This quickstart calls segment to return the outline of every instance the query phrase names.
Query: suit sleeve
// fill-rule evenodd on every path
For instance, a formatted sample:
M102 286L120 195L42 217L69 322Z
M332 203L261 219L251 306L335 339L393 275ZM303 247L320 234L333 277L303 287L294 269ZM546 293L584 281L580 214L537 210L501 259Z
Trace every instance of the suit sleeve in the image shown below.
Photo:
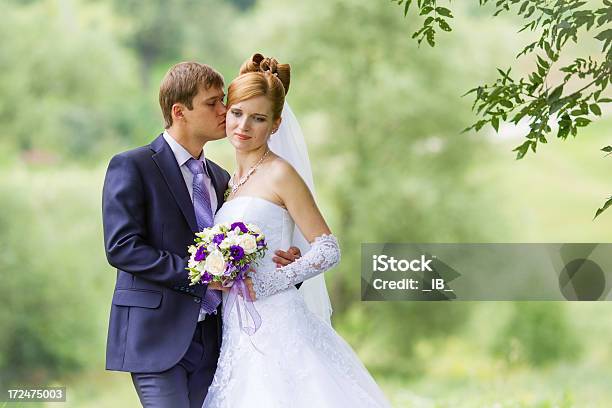
M109 263L116 268L176 290L180 290L184 292L189 283L188 275L186 270L188 258L183 258L176 254L152 247L147 241L143 182L139 170L127 155L118 155L112 158L107 171L103 191L103 223L106 255ZM206 289L205 285L197 285L187 291L203 298Z

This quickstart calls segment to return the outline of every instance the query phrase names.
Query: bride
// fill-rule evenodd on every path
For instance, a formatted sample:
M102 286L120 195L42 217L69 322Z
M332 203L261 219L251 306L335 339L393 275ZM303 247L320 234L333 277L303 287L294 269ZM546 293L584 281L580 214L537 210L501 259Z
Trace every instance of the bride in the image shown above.
M224 310L222 344L217 370L203 407L385 407L390 406L384 395L351 348L332 328L329 319L331 311L322 273L339 263L340 251L336 237L330 231L313 198L312 177L301 130L285 100L290 81L290 66L256 54L242 65L239 76L228 87L226 134L236 153L236 172L231 180L226 201L215 217L215 223L241 221L255 224L263 230L269 248L280 248L301 243L303 256L292 264L279 268L272 260L273 254L268 253L251 275L256 296L253 304L261 319L261 324L253 334L242 327L246 316L239 317L240 309ZM299 290L294 286L308 279Z

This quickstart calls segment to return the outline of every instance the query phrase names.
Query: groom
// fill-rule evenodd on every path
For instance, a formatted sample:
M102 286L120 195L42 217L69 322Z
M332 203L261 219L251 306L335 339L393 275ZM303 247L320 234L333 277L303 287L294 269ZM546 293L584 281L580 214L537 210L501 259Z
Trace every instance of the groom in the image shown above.
M107 343L106 370L129 371L141 402L144 407L200 408L216 370L221 338L220 304L222 287L218 284L189 286L187 267L187 246L193 243L194 233L214 224L214 213L222 206L230 175L218 165L204 157L203 147L207 142L225 138L224 82L221 75L209 66L192 62L173 65L164 78L160 88L159 101L165 122L165 131L149 145L118 154L110 161L103 188L103 220L106 255L110 264L118 270L112 302ZM299 256L299 249L292 247L286 252L277 250L274 261L281 265L289 264ZM247 278L246 283L253 299L255 298L251 280Z

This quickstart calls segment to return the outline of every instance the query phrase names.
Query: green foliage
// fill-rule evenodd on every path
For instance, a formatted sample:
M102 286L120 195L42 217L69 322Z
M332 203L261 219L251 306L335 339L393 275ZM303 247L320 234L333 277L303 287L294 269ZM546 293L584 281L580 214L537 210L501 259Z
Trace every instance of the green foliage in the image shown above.
M580 30L597 30L612 22L611 3L599 9L584 9L585 1L560 1L550 8L548 2L536 2L524 1L518 9L518 15L527 21L521 30L540 31L540 38L526 46L516 57L534 54L536 59L536 69L528 75L528 79L515 80L510 75L510 68L506 71L498 70L500 77L491 85L482 86L472 89L468 93L476 93L474 109L485 118L465 130L475 128L479 130L485 123L491 123L497 132L498 123L511 117L510 122L517 124L524 118L528 118L530 128L526 141L515 149L518 159L522 158L530 148L534 153L538 143L547 143L546 136L553 131L548 121L555 118L558 126L557 137L565 140L568 135L576 136L580 127L586 126L592 121L586 116L593 115L601 116L600 104L612 101L608 98L602 97L602 93L612 80L612 50L610 42L612 38L612 30L601 30L594 38L602 42L602 60L598 61L589 56L575 58L574 63L556 67L556 72L565 72L564 78L559 81L552 80L555 65L569 40L577 44ZM500 2L496 14L510 9L511 5L519 5L517 0ZM564 93L569 84L585 79L589 82L576 90Z
M558 302L516 302L514 306L514 312L504 328L499 333L494 346L494 351L502 356L510 363L526 363L536 366L542 366L562 360L569 361L577 358L581 351L580 343L566 320L564 312L564 305Z
M604 28L612 22L612 1L604 0L601 8L594 8L585 1L573 0L543 1L535 0L503 0L496 2L495 16L514 7L517 15L527 21L519 31L529 30L540 32L540 38L524 47L517 57L535 54L536 70L517 81L510 76L510 68L505 71L498 68L499 78L492 84L471 89L468 93L476 93L474 108L484 118L465 130L475 129L479 130L489 122L497 132L500 122L512 117L510 121L516 124L525 117L530 117L530 131L525 142L515 149L518 158L522 158L530 148L535 152L538 143L546 143L546 135L553 131L547 122L556 114L558 127L557 137L564 139L570 134L576 136L579 127L587 126L592 120L586 117L590 114L601 116L600 104L611 102L610 98L602 97L602 93L612 80L612 29ZM561 82L551 86L549 75L569 40L577 44L582 29L587 33L592 30L598 31L594 38L602 43L601 54L602 60L598 61L589 56L575 58L574 63L556 68L565 74ZM439 12L435 0L420 0L418 6L421 15L434 15L425 19L423 28L414 34L413 38L423 34L434 39L434 27L432 23ZM563 95L564 86L576 79L589 79L588 83L579 89ZM405 3L404 14L408 12L412 1L395 0L400 4ZM490 0L480 0L481 5L487 4ZM435 42L428 39L429 45L434 46Z
M594 217L595 218L598 216L609 207L612 205L612 197L609 197L606 202L605 202L601 208L597 209L596 213Z
M220 1L203 3L184 0L182 6L175 2L153 2L145 6L131 2L94 2L87 0L60 2L53 0L40 0L28 3L16 2L5 10L6 20L0 28L0 36L3 46L0 50L0 64L3 74L0 80L0 117L2 124L1 147L17 153L42 152L57 159L92 161L118 151L149 142L160 130L162 122L157 101L159 81L170 65L185 59L202 60L222 69L232 52L226 45L223 27L235 12L232 6ZM218 18L209 22L205 31L200 24L210 14L216 14Z
M149 1L147 7L143 7L141 2L133 0L125 0L121 1L113 1L117 13L125 18L129 25L129 32L126 36L129 45L135 49L141 58L149 63L157 61L165 57L172 57L180 52L185 30L179 23L190 13L189 6L193 5L189 0L170 2L159 0Z
M525 141L514 149L517 153L517 159L523 158L529 150L535 153L539 143L546 144L553 130L549 123L554 120L557 125L556 137L565 140L569 135L576 136L580 128L588 126L594 116L602 116L600 105L612 102L604 93L612 79L612 29L608 28L612 22L612 0L602 0L601 5L596 7L593 3L579 0L500 0L495 2L494 16L513 10L525 22L519 32L527 30L538 33L539 39L528 44L518 53L517 57L530 57L537 65L532 72L519 78L514 78L510 75L511 69L497 69L499 76L493 83L475 87L465 94L475 94L473 109L482 118L463 131L480 130L489 123L497 133L501 122L507 121L517 124L524 119L529 123L529 129ZM422 28L413 34L413 38L420 36L419 43L425 36L431 46L435 45L435 23L438 19L439 9L435 0L419 0L417 6L421 15L426 15ZM600 56L585 55L576 57L571 64L562 64L563 57L570 39L576 44L594 31L591 37L601 43ZM400 4L404 3L404 15L409 11L411 1L393 0ZM595 218L608 207L605 205L596 212ZM481 7L493 1L479 0ZM446 26L440 25L444 31L451 31ZM451 15L449 9L446 14Z
M90 8L79 14L73 14L70 7L62 8L56 2L47 0L8 8L5 12L6 21L0 26L0 40L3 44L0 53L0 64L3 74L0 79L2 138L9 139L17 151L42 150L51 151L58 154L86 159L98 156L108 145L119 144L125 140L126 134L120 132L123 125L132 130L138 121L131 113L129 106L133 105L131 81L131 58L117 45L108 16L108 10L101 6Z
M154 68L158 64L164 64L166 71L172 64L185 60L196 48L197 54L196 60L214 65L215 59L226 56L227 51L226 37L224 33L226 26L228 12L235 16L234 5L242 10L252 6L252 1L244 0L224 1L211 1L203 2L191 0L175 0L171 2L164 0L152 0L147 2L146 7L138 0L112 0L116 13L124 18L126 29L123 39L124 43L135 52L140 63L140 79L144 88L158 88L158 84L151 81Z
M447 32L453 31L448 21L448 19L454 18L450 9L438 5L438 0L417 0L418 15L425 16L423 22L423 26L418 30L413 33L412 38L416 38L419 45L425 38L431 47L435 46L436 25L440 29ZM404 7L404 16L407 16L413 2L412 0L391 0L401 6L402 4Z
M237 7L242 10L246 10L252 7L256 2L256 0L228 0L232 3Z
M106 307L99 307L109 301L110 289L103 278L109 273L102 250L100 221L91 215L98 213L97 186L90 183L87 177L72 171L63 171L41 177L36 171L13 170L10 182L5 172L0 173L0 203L3 209L0 215L0 270L3 280L0 290L3 306L0 311L0 385L17 384L41 385L58 376L102 363L104 335L107 318Z

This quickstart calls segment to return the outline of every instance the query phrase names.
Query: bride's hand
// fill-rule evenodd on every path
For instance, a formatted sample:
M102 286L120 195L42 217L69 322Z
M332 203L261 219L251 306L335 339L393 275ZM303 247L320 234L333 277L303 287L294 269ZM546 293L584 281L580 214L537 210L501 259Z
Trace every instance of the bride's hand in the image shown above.
M256 299L256 295L255 291L253 287L253 283L251 278L250 277L246 277L244 280L244 282L248 291L251 301L255 301Z
M250 297L252 301L256 300L256 294L253 287L252 279L248 276L243 280L249 293ZM224 286L219 282L211 282L207 285L209 289L219 290L227 292L231 289L231 286ZM250 268L249 272L254 272L254 270Z
M209 289L220 290L226 292L230 290L230 287L227 287L223 286L221 282L218 282L214 281L216 282L211 282L207 285Z
M255 291L253 287L253 283L251 277L247 275L256 272L254 268L252 267L250 268L249 268L244 279L244 283L248 292L251 301L255 301L256 299L256 295ZM242 296L241 292L239 296Z

